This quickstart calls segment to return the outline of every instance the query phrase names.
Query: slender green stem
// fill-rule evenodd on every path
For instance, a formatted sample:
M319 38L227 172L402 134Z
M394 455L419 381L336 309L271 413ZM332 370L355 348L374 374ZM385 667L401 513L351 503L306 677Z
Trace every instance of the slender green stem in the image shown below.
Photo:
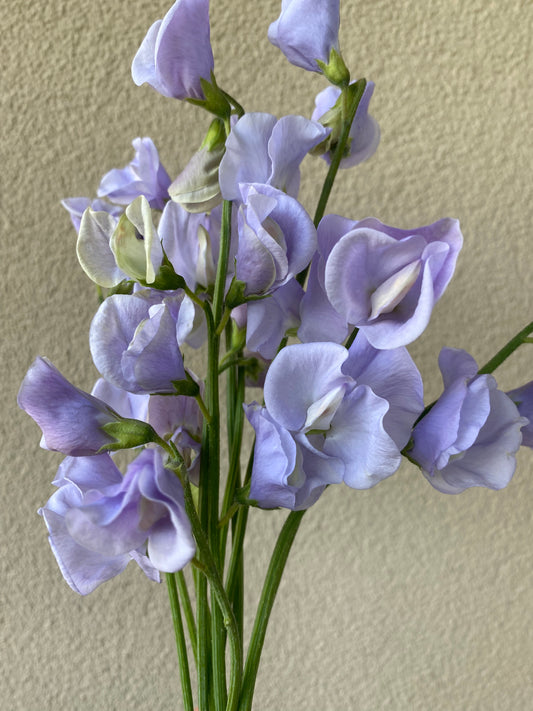
M200 394L199 394L195 396L195 398L199 406L200 410L206 421L208 425L211 424L211 416Z
M357 88L353 95L351 103L348 102L349 93L347 87L342 90L343 94L342 109L343 127L330 164L318 201L314 217L314 226L318 226L324 215L328 200L332 190L334 183L341 161L345 154L346 146L348 142L351 127L358 107L364 92L366 85L366 79L360 79L350 88L350 92ZM308 268L298 274L297 279L300 285L304 285L308 270Z
M222 218L220 242L220 247L214 291L213 304L213 309L215 326L217 329L221 321L224 308L224 301L225 287L231 235L231 219L232 205L231 201L224 200L222 211Z
M205 309L207 328L208 352L208 361L206 387L207 406L211 416L211 420L207 426L208 447L207 468L207 529L209 544L215 560L215 565L219 565L219 531L218 527L219 507L220 451L220 423L219 400L218 365L220 338L216 335L214 317L210 306L206 305ZM216 703L216 711L223 711L226 698L225 658L224 646L225 642L225 632L220 611L215 599L213 589L211 589L211 646L212 678L214 686L214 695Z
M270 615L288 556L305 510L303 511L292 511L287 518L279 536L273 552L260 599L249 646L243 680L239 711L250 711L260 658Z
M242 678L242 645L234 613L224 588L218 568L196 511L189 481L184 481L184 487L185 509L191 523L192 530L202 558L206 566L206 574L223 616L223 623L228 632L231 651L230 681L227 705L227 711L237 711L238 701Z
M174 627L179 664L182 690L185 711L194 711L187 652L183 625L180 610L178 592L176 585L176 580L173 573L167 573L166 578L172 616Z
M226 588L229 599L232 600L234 596L236 588L236 583L238 575L238 568L242 557L244 536L246 529L249 507L247 506L241 506L237 512L236 523L233 533L233 542L226 580Z
M345 349L349 349L353 343L357 335L359 328L355 327L349 336L345 344Z
M198 575L196 579L197 621L197 655L198 677L198 695L199 711L209 711L209 686L211 662L210 651L210 616L208 602L207 580L205 575ZM199 498L199 512L201 524L204 530L208 530L209 512L209 429L207 424L204 420L202 439L202 445L200 463Z
M521 345L528 342L528 337L533 331L533 322L531 322L515 336L492 358L477 372L480 374L490 374L498 367Z
M230 461L228 474L222 507L222 516L225 515L232 505L235 491L239 485L240 463L240 457L242 441L244 418L243 405L245 389L245 379L243 369L239 368L237 379L236 388L234 388L235 400L233 412L233 431L230 446ZM224 526L221 531L221 560L223 565L225 553L228 526Z
M341 161L345 154L346 147L349 137L351 127L358 107L366 86L366 79L359 79L354 86L357 90L353 97L350 105L346 104L348 94L347 89L343 89L344 98L343 109L344 107L343 128L339 140L335 149L327 175L318 202L314 218L315 227L317 227L323 217L325 210Z
M182 571L178 571L175 575L178 590L182 608L184 613L190 640L196 664L197 666L197 633L195 620L185 577Z

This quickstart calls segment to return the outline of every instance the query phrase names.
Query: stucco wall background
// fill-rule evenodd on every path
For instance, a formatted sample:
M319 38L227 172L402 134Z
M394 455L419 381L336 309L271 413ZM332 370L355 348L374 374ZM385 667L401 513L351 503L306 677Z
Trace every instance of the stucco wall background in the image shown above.
M13 711L79 709L164 711L181 708L173 638L165 587L152 584L133 566L86 598L77 597L61 579L36 510L47 500L60 456L38 449L38 427L15 406L16 391L26 369L37 354L47 355L76 385L90 390L96 375L88 353L87 331L97 304L94 290L77 265L74 232L58 201L65 196L94 195L102 174L131 160L131 139L151 135L170 174L177 174L200 141L210 119L198 110L132 84L130 62L149 25L164 14L171 1L55 0L45 4L9 0L0 7L2 46L0 148L2 264L7 281L2 300L2 451L1 662L0 699ZM516 474L505 491L470 490L455 498L439 494L409 465L371 491L358 492L342 487L331 488L304 518L273 612L257 686L256 711L497 710L533 709L533 459L530 451L521 451ZM339 176L328 210L356 219L371 215L402 228L425 224L447 215L459 218L466 241L453 282L435 310L429 328L410 350L425 379L427 403L441 392L436 358L443 344L465 348L482 363L532 318L531 225L533 221L531 99L533 4L527 0L437 0L430 2L375 0L342 1L341 47L354 76L366 76L377 83L371 107L383 130L381 146L371 161ZM265 30L279 12L279 1L211 0L211 31L218 81L249 110L310 114L315 93L326 85L322 78L292 67L268 41ZM247 613L254 611L266 564L284 514L253 512L247 546ZM501 387L507 390L533 378L532 352L525 347L496 373ZM307 158L303 169L302 198L311 211L326 170L321 161Z

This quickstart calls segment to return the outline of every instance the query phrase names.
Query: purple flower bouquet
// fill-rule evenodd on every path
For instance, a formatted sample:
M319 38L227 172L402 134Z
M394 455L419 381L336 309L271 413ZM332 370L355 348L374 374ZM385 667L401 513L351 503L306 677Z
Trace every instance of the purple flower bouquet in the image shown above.
M268 29L269 40L297 67L321 74L330 85L317 95L313 117L248 112L216 82L210 39L209 0L179 0L150 27L132 62L133 82L148 85L167 98L187 101L211 115L205 138L182 172L171 180L150 137L135 138L132 162L103 176L95 199L80 197L63 200L77 233L77 253L82 270L97 286L101 301L90 328L90 353L101 376L90 395L74 386L45 358L37 357L20 386L18 403L42 429L41 447L66 454L53 483L57 490L40 510L61 573L72 590L85 596L134 561L151 581L167 581L186 711L250 711L268 621L284 567L303 515L332 484L367 490L394 474L407 457L437 491L453 495L471 487L505 488L513 475L519 446L533 446L533 382L503 393L492 374L520 345L533 341L531 322L481 368L466 351L443 347L439 357L444 389L438 400L424 406L422 378L406 347L420 336L451 279L464 240L457 220L448 217L413 229L399 229L346 207L346 216L325 213L337 172L370 159L379 144L379 125L369 113L374 84L362 78L352 81L339 46L339 0L283 0L279 18ZM250 638L243 634L243 546L249 514L264 516L277 507L290 510L271 557ZM324 158L327 173L312 217L298 200L301 162L308 153ZM185 365L183 348L205 346L205 371L198 375ZM221 457L221 376L226 380L228 462ZM193 567L195 611L183 568ZM247 386L263 388L261 402L248 400ZM135 450L121 471L117 450ZM243 452L246 427L254 438L249 452ZM193 694L189 664L196 666L197 688Z

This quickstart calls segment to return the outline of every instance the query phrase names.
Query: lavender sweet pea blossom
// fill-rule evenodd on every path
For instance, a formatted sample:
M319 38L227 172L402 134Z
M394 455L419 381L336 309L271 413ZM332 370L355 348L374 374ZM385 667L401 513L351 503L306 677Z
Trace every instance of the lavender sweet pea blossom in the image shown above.
M388 226L372 217L353 223L334 215L328 215L322 221L318 229L326 233L321 242L332 247L325 262L324 279L325 292L332 306L345 321L361 329L374 347L384 349L406 345L416 339L427 326L434 305L442 295L453 274L457 257L463 243L458 220L444 218L430 225L410 230L404 230Z
M459 493L470 487L479 486L500 490L509 483L516 466L515 456L522 439L520 429L529 421L522 417L510 397L498 389L495 379L490 375L477 375L478 368L474 359L461 349L443 348L439 356L439 364L444 384L444 392L432 408L420 421L413 430L413 447L407 454L420 465L424 475L432 486L443 493L454 494Z
M421 379L406 351L377 354L363 338L350 354L343 346L331 343L314 343L289 346L280 351L267 372L264 391L265 408L253 403L246 407L246 414L256 433L256 441L250 495L264 507L282 506L296 510L306 508L315 502L327 485L343 481L351 487L359 489L369 488L395 472L401 460L400 450L407 442L412 424L422 408Z
M68 457L61 465L54 484L59 487L45 506L39 512L44 517L49 533L50 544L64 577L73 590L84 595L95 589L98 585L120 573L131 559L135 560L152 580L159 580L158 571L174 572L184 567L194 555L195 547L190 525L184 509L183 491L176 476L164 468L159 450L146 448L129 466L124 479L108 455L73 460Z
M89 549L76 542L68 532L65 519L69 510L83 504L84 496L91 490L99 491L108 487L120 485L123 477L107 453L90 457L66 457L58 469L58 474L53 484L59 488L38 512L44 518L49 534L49 543L63 576L70 587L79 594L87 595L102 583L118 575L131 560L135 560L148 577L157 582L161 579L158 572L141 549L118 555L106 555Z
M94 318L90 330L90 348L95 365L103 377L118 387L133 393L175 393L173 382L186 378L180 346L188 337L195 327L195 306L181 290L174 292L157 292L150 290L141 290L131 295L117 294L107 298L101 305Z
M152 208L163 209L165 202L169 199L168 190L171 181L168 174L160 161L158 152L151 138L135 138L132 143L136 154L133 159L124 169L114 169L105 174L100 183L97 193L99 197L106 197L113 202L123 205L128 205L136 198L142 195L146 198Z
M290 115L277 120L275 116L267 113L246 113L234 126L226 142L226 151L220 163L219 172L219 179L222 196L227 200L241 200L240 183L259 183L271 185L293 197L297 197L300 181L300 164L307 153L326 138L330 130L302 116Z
M264 294L271 293L294 277L309 264L316 249L316 231L309 215L297 200L268 185L259 184L241 185L242 204L239 209L238 220L238 246L236 256L236 278L246 283L246 294Z
M528 424L524 425L522 429L522 446L533 447L533 381L513 390L506 393L516 405L520 414L528 420Z
M41 447L73 456L95 455L104 447L111 445L115 440L102 429L103 425L118 422L120 418L111 408L102 401L75 387L46 358L38 357L29 369L20 387L17 400L20 407L32 417L42 430Z
M339 0L282 0L281 14L277 20L270 25L268 32L268 39L284 53L287 58L292 64L310 71L320 72L316 59L328 64L331 49L339 49L338 37L340 21L339 6Z
M162 19L152 25L135 56L132 65L132 77L136 85L147 83L164 96L180 99L194 98L204 99L200 79L210 80L214 62L210 43L209 0L177 0Z
M360 101L349 133L348 154L342 158L339 166L342 170L359 164L371 157L377 149L380 138L380 128L376 120L368 114L369 105L375 86L373 82L368 81ZM337 87L329 86L318 94L315 99L315 108L312 115L312 120L325 122L326 127L330 125L327 119L328 114L334 106L341 94L341 90ZM328 149L321 157L330 165L331 162L333 150Z

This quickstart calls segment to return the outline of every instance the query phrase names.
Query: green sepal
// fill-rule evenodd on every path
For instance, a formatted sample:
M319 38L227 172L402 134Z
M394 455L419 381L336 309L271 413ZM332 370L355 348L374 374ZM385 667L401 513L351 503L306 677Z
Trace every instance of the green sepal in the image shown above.
M246 376L247 374L252 382L257 382L261 374L265 369L265 363L254 357L250 357L252 358L247 358L244 367Z
M212 122L200 147L201 148L205 148L210 152L222 146L225 146L226 136L226 130L224 121L219 118L215 118Z
M205 99L195 99L191 98L185 99L190 103L201 107L218 117L224 119L229 119L231 112L231 106L223 92L218 87L213 73L211 73L211 83L204 78L200 78L201 86Z
M135 282L132 280L124 280L112 288L108 290L106 298L112 295L118 294L122 294L131 295L133 291L133 287Z
M330 52L329 60L328 64L318 59L315 60L326 78L334 85L342 87L348 86L350 79L350 73L340 53L333 47Z
M235 490L234 501L242 505L247 506L260 508L258 501L249 498L250 492L250 483L246 484L246 485Z
M195 397L200 394L200 389L198 384L191 376L186 370L185 372L186 378L179 380L171 381L174 387L176 395L182 395L191 397Z
M115 440L115 442L102 446L98 453L106 451L112 451L133 448L153 442L157 441L158 437L152 426L139 420L126 418L122 418L113 422L108 422L100 427L103 431Z
M234 276L232 280L226 296L225 303L227 308L231 309L248 302L260 300L270 297L270 294L256 295L246 295L245 292L247 286L246 282L239 280Z
M183 289L187 286L184 278L176 273L170 261L165 253L163 251L163 259L160 267L156 275L155 281L147 285L146 282L140 281L142 285L161 290L172 290Z

